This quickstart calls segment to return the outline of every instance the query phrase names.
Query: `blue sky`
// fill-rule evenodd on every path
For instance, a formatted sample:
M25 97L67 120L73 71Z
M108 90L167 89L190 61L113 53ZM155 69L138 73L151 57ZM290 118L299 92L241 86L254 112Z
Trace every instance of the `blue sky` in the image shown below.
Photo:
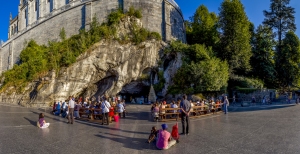
M14 17L17 15L19 0L1 0L0 11L0 40L5 40L6 42L7 38L9 19L10 11ZM263 22L264 18L262 10L268 10L270 5L270 0L241 0L244 5L245 9L245 10L250 21L252 22L257 26ZM220 5L223 0L175 0L179 5L181 8L184 15L185 19L189 19L189 17L193 15L193 14L199 5L204 4L207 8L208 6L209 11L218 13L218 8L219 10ZM297 34L300 38L300 1L298 0L291 0L291 1L290 5L294 7L296 11L295 18L296 16Z

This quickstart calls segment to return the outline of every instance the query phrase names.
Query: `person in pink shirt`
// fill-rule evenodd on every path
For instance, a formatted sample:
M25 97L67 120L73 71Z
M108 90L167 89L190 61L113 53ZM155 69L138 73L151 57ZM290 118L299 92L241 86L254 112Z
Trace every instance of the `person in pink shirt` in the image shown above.
M167 131L168 127L168 125L166 124L162 124L162 128L163 129L159 130L156 143L156 147L161 150L165 150L170 148L171 146L175 145L178 141L171 138L171 134Z

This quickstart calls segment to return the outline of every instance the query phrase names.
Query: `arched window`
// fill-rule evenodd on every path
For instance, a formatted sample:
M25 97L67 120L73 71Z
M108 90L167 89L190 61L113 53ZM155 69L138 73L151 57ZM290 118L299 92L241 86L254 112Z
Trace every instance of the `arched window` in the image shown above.
M14 28L14 33L17 33L17 27L15 23Z
M11 28L11 35L13 35L13 25Z
M36 0L35 3L35 11L39 10L38 9L38 0Z

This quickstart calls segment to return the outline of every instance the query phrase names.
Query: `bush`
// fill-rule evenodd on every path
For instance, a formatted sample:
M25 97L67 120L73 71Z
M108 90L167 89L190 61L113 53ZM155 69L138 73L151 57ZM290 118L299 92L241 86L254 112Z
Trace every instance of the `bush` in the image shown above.
M117 9L119 10L110 13L107 18L107 22L108 26L111 26L120 22L120 21L124 16L123 11L121 9Z
M131 6L129 9L129 11L127 13L128 16L132 16L137 18L140 19L142 18L142 14L140 10L135 10L134 7Z
M262 89L264 85L264 84L261 80L257 79L250 78L246 77L238 76L231 76L229 83L232 85L243 88L260 89Z
M258 90L259 90L261 89L251 88L241 88L237 86L237 87L234 88L235 90L241 93L248 94L252 93Z
M162 40L161 35L159 33L155 32L150 32L148 36L148 40L149 39Z

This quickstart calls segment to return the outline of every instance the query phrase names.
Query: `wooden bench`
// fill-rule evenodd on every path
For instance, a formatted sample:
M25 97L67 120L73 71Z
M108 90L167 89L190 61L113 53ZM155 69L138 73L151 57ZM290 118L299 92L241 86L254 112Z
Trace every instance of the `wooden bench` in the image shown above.
M79 114L81 118L83 114L84 115L87 115L89 119L90 118L92 120L94 120L95 116L103 115L101 113L102 110L101 109L87 108L82 107L82 108L79 109ZM95 114L95 111L100 113L96 114Z
M167 121L174 120L178 121L180 113L180 110L182 109L178 108L162 108L164 109L160 109L159 116L161 117L160 121ZM172 116L172 118L167 119L168 114L171 118ZM178 111L174 113L174 110ZM175 114L175 118L173 117ZM164 112L164 113L161 112L165 111Z
M205 116L221 112L222 110L222 105L224 104L214 104L212 109L211 110L209 105L199 106L193 106L193 110L190 113L190 118L196 118L201 116ZM159 115L160 119L160 121L169 121L174 120L178 121L179 118L181 114L180 110L182 109L178 108L163 108L165 109L160 109ZM177 110L177 112L175 113L172 111ZM168 119L168 115L170 116ZM161 112L164 111L164 113ZM174 117L175 114L175 119Z
M209 109L208 110L208 106L204 105L205 106L195 106L193 107L193 111L191 113L192 116L190 117L197 117L207 114Z
M82 115L87 115L89 118L90 115L89 110L90 112L90 108L81 107L79 110L79 116L82 117ZM87 113L87 111L88 111L88 112Z

